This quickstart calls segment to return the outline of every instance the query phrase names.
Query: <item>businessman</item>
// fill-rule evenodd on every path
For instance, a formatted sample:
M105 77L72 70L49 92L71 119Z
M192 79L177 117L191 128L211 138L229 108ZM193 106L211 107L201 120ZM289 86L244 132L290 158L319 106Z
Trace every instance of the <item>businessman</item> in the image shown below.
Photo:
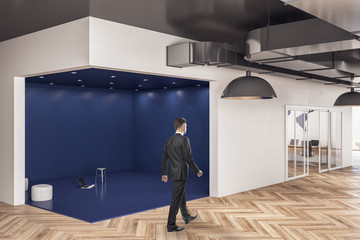
M169 211L167 227L167 232L181 231L185 228L176 225L176 218L179 208L186 225L187 224L194 220L198 215L191 216L188 211L186 205L185 188L188 175L188 170L189 166L198 177L202 176L202 172L195 163L193 159L189 140L185 135L187 128L186 120L183 118L177 118L174 123L175 130L176 130L175 134L166 141L163 152L161 169L162 175L162 181L166 183L168 180L168 162L169 164L169 177L173 183L173 190L172 199Z

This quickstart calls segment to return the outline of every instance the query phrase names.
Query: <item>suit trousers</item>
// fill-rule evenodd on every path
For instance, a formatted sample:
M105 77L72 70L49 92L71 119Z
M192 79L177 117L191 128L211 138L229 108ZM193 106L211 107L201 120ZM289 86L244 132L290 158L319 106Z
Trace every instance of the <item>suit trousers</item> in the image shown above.
M176 224L176 216L180 207L181 212L183 219L187 219L189 216L189 214L187 210L186 203L185 192L186 180L175 180L177 181L173 181L173 190L172 199L169 212L168 221L168 225L172 225Z

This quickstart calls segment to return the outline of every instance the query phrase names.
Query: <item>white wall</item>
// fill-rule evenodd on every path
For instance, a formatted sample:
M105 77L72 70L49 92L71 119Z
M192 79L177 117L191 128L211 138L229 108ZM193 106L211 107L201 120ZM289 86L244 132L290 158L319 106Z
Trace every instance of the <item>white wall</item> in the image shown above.
M0 127L0 201L15 204L24 203L24 187L22 183L24 176L24 164L23 153L14 156L14 150L22 148L24 137L22 132L24 115L23 103L14 106L14 103L22 101L20 94L14 94L14 76L22 76L81 68L89 65L99 67L172 76L185 77L202 80L215 80L210 85L210 148L210 188L210 195L215 196L223 196L284 181L285 177L285 128L284 105L332 106L337 96L346 91L346 89L271 76L260 75L271 83L279 98L272 100L259 100L247 101L225 100L220 98L223 89L234 78L245 75L244 72L229 69L199 66L180 69L166 66L166 46L188 41L182 38L94 18L86 18L1 43L0 44L0 111L2 116ZM17 79L16 89L23 92L23 86L18 84L18 80L23 84L23 80ZM351 114L347 117L351 123ZM349 142L351 150L351 133ZM14 128L14 114L16 119Z
M0 43L0 112L1 116L0 121L0 201L14 205L24 203L25 151L24 146L25 140L24 128L25 124L24 83L24 76L86 66L89 62L89 36L89 22L87 18L72 22L6 41Z
M345 89L308 82L298 81L271 76L260 75L269 81L277 93L278 98L267 101L238 101L234 100L224 101L219 101L219 163L221 163L219 171L219 184L220 186L219 195L226 195L285 181L285 120L284 105L299 105L308 106L331 107L336 99ZM352 143L344 140L344 151L348 151L348 146ZM222 89L227 83L227 81L219 81L219 89ZM348 125L344 124L344 132L348 132ZM345 118L349 121L349 115L344 115ZM345 137L350 138L346 134Z
M210 127L210 140L209 144L210 148L210 164L209 168L210 174L210 179L209 183L210 193L211 196L220 196L218 191L219 187L219 178L218 171L219 167L218 156L218 96L218 81L211 81L209 88L209 96L210 100L209 103L210 107L209 111L210 121L209 125Z
M181 77L208 81L213 80L224 79L231 80L244 73L235 70L225 69L220 70L215 67L208 67L196 66L182 69L166 66L166 46L178 43L187 42L191 40L152 31L94 18L90 18L90 65L98 67L129 71ZM218 170L219 166L218 159L218 111L217 107L219 101L218 94L220 90L217 87L218 83L214 81L210 83L210 138L210 196L218 196ZM194 157L196 162L196 155Z
M166 46L189 41L177 37L98 19L90 18L90 64L99 67L127 70L208 80L215 80L217 84L210 84L210 117L215 118L210 121L210 169L211 173L210 192L211 196L222 196L264 186L285 181L285 130L284 105L332 106L337 97L347 89L303 81L299 81L272 76L260 75L271 83L279 98L272 100L254 100L250 101L224 100L220 98L222 92L226 85L234 78L245 75L245 72L221 68L199 66L180 69L166 66Z

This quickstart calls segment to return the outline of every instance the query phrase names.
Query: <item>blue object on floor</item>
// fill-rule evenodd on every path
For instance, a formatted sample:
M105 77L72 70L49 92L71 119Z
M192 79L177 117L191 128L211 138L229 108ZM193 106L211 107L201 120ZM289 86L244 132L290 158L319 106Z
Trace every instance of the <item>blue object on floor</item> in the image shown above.
M172 194L172 182L164 183L161 180L161 175L157 173L153 173L133 171L128 171L124 172L108 172L106 184L97 183L95 187L91 189L82 189L78 186L76 178L55 179L44 181L37 181L29 182L29 189L26 193L26 204L92 223L139 212L170 205ZM190 170L186 191L187 201L209 196L209 180L206 176L199 178L193 175ZM53 188L53 200L41 202L37 202L31 201L31 186L40 183L52 184ZM94 176L84 176L85 184L92 184L94 180Z

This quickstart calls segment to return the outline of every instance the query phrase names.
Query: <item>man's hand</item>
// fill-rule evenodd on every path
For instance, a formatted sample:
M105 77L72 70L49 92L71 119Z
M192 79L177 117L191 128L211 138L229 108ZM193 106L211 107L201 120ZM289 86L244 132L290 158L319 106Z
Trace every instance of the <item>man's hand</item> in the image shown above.
M200 177L204 174L203 173L200 169L199 172L197 174L198 177Z
M167 175L163 175L162 177L162 181L166 183L168 180L168 179Z

